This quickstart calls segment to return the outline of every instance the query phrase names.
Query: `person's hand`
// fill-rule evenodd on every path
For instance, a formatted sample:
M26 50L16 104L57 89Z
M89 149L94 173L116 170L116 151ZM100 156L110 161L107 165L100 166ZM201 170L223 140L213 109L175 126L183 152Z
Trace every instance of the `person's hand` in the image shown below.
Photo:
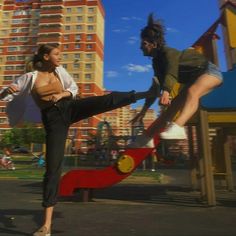
M51 98L51 101L55 103L62 99L63 97L63 93L58 93L60 94L53 94Z
M15 85L10 85L6 90L6 91L8 94L12 94L19 91L19 88Z
M169 106L171 102L170 98L170 95L168 91L163 91L163 92L160 97L159 103L162 105L168 106L168 104Z
M10 94L12 94L19 91L18 87L15 85L11 85L7 88L2 90L0 94L0 99L2 99L9 95Z
M129 121L129 123L133 124L137 122L142 122L143 119L145 115L146 114L141 112L137 114L134 118Z

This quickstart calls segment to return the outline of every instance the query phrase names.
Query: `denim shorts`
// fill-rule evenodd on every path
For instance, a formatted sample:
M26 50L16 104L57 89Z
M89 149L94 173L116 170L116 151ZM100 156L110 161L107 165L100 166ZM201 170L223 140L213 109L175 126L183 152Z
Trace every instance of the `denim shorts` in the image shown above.
M221 81L223 82L223 76L221 72L218 67L219 66L217 66L211 62L208 62L208 64L207 68L205 72L206 74L211 75L217 78Z

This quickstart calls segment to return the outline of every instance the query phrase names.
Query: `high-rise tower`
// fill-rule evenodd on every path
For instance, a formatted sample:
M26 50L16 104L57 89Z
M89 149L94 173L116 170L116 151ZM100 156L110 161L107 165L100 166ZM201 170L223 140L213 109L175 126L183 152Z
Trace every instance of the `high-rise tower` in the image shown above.
M100 0L34 0L24 1L0 0L0 85L6 85L25 72L25 64L35 52L40 44L47 43L58 43L62 52L62 64L68 71L78 84L80 90L79 95L84 97L86 96L99 95L103 94L103 64L104 42L104 10ZM100 120L99 116L95 116L72 126L70 130L69 135L77 147L81 145L86 148L86 130L94 129ZM0 129L4 130L8 128L5 112L5 104L0 101Z

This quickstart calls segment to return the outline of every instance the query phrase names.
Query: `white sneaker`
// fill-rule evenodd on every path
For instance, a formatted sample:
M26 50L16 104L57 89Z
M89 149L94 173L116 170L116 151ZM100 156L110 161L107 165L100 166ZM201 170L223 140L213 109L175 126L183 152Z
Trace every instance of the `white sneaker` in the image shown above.
M185 131L184 127L182 127L173 122L171 122L169 126L168 126L166 130L160 133L160 138L162 139L173 140L171 139L176 140L187 139L186 131Z

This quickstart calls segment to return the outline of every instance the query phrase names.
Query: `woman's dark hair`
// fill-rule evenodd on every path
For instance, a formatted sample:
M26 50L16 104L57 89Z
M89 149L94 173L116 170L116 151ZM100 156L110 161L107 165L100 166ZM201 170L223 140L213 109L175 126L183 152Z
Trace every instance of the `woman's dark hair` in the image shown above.
M152 43L157 43L157 49L159 49L163 48L164 45L165 47L165 40L164 36L165 32L165 28L162 23L161 20L154 20L153 14L148 15L148 19L147 26L142 29L141 31L141 35L140 35L142 39L145 39Z
M37 52L34 56L32 60L32 63L33 69L37 70L42 68L43 67L44 59L45 58L43 58L45 54L50 54L50 53L53 49L58 48L59 45L57 44L45 44L41 45L38 49Z

